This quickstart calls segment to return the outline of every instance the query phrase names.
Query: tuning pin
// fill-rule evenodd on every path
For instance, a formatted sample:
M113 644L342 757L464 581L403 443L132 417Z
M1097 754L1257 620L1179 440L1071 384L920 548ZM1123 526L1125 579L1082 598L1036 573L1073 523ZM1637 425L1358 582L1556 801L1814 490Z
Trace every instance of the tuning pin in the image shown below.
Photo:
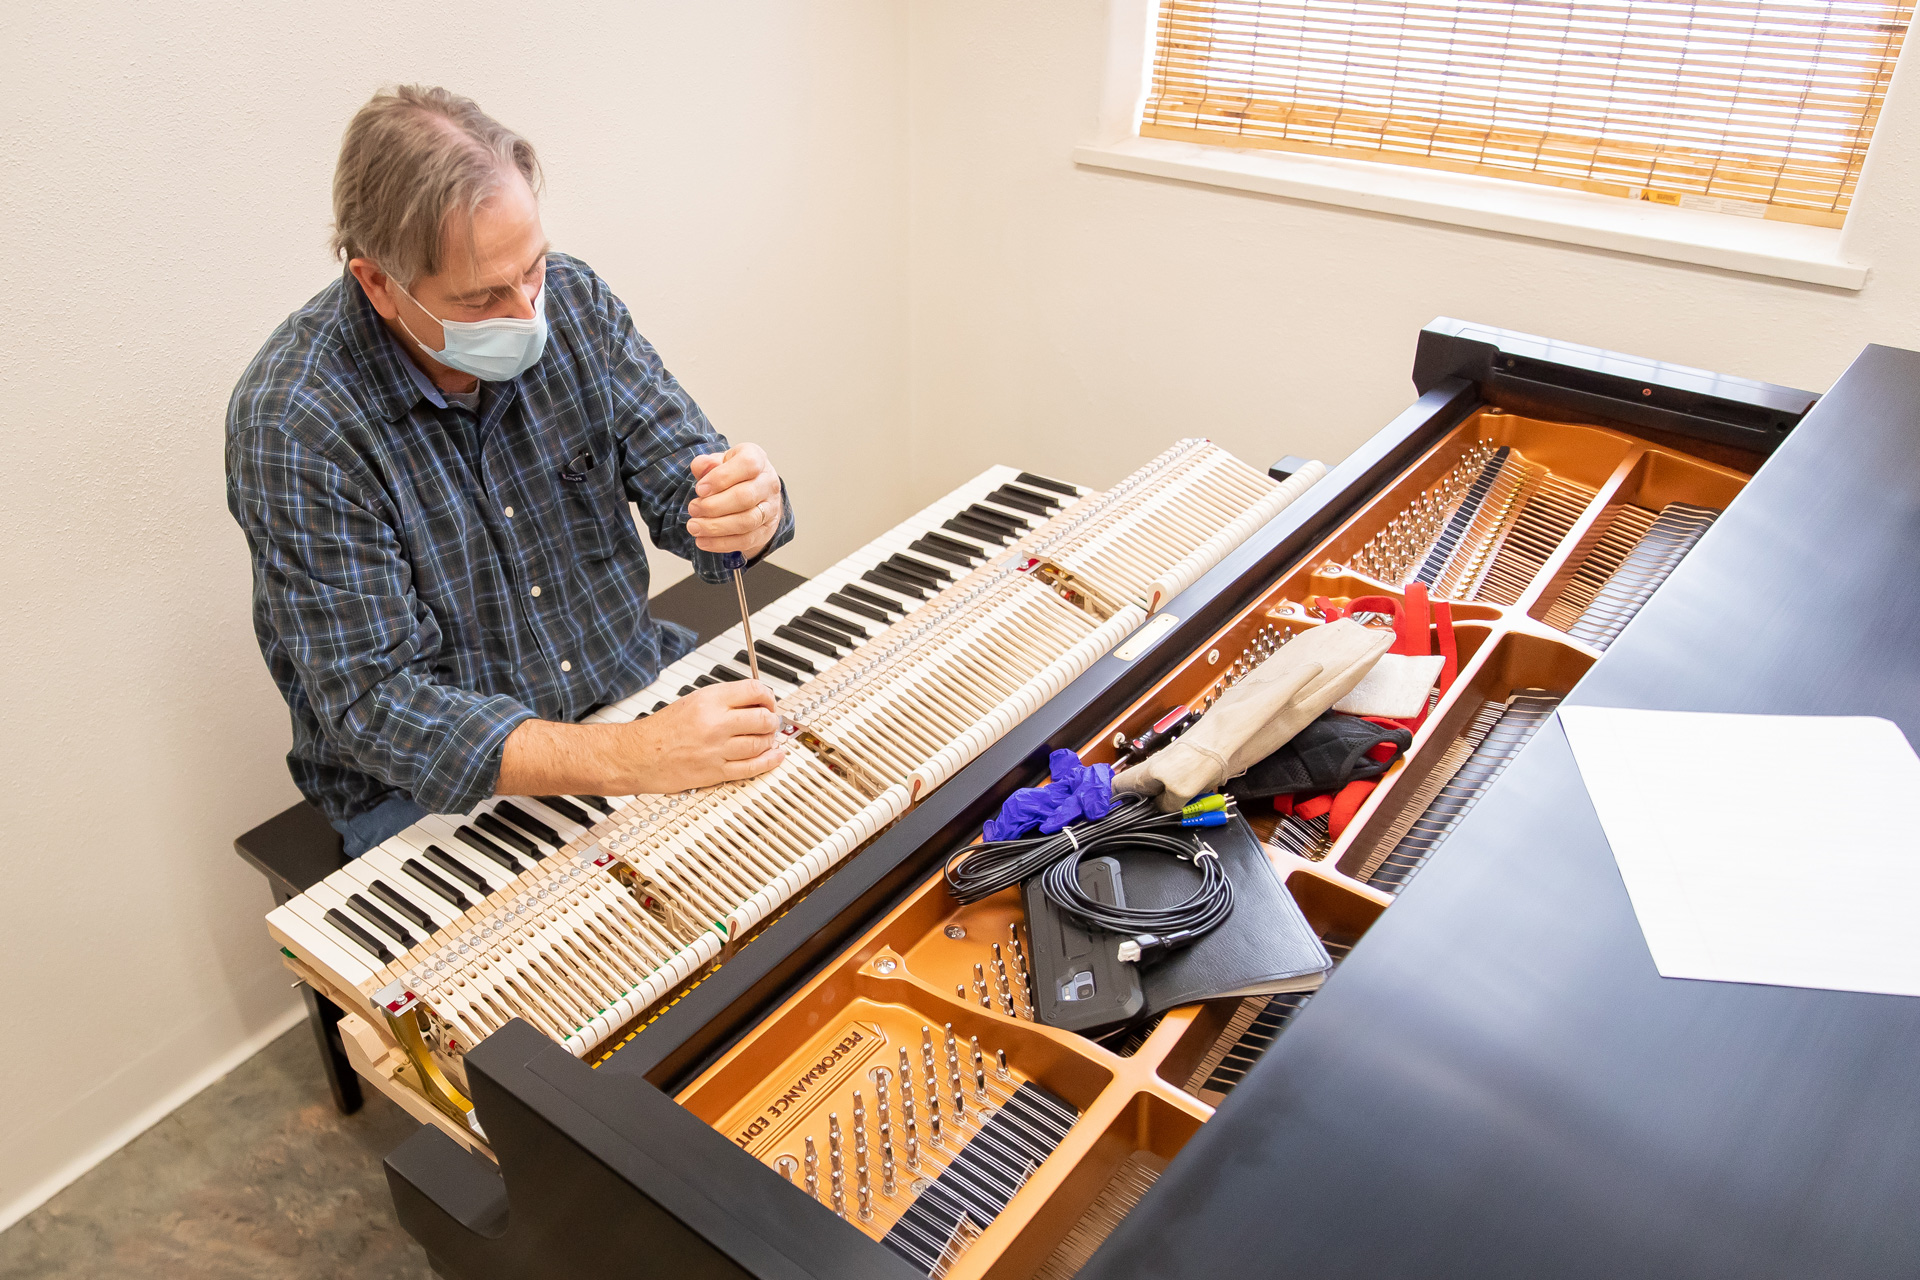
M859 1218L863 1221L870 1221L872 1217L871 1189L868 1166L864 1158L857 1160L856 1169L856 1187Z
M950 1082L953 1109L956 1124L964 1124L966 1120L966 1108L964 1092L961 1086L961 1076L957 1070L951 1073Z
M996 1049L996 1067L995 1072L996 1078L1003 1082L1009 1081L1010 1077L1005 1049Z
M957 1041L950 1023L945 1025L945 1046L947 1063L950 1072L958 1069L958 1054Z
M884 1196L891 1197L896 1193L895 1164L892 1125L883 1121L879 1127L882 1184L881 1189Z
M964 1003L969 999L967 987L963 982L956 985L956 994L959 1000Z
M855 1090L852 1094L853 1145L857 1159L863 1159L867 1150L866 1125L866 1116L861 1091Z
M843 1143L841 1127L836 1113L829 1113L828 1145L831 1173L837 1182L843 1171L843 1156L842 1151Z
M804 1152L805 1184L809 1194L815 1201L819 1201L818 1160L814 1139L809 1135L804 1138Z
M970 1038L971 1055L976 1099L984 1101L986 1097L986 1080L984 1064L984 1056L977 1037Z
M775 1162L775 1168L789 1183L793 1183L800 1166L798 1161L790 1155L781 1154Z

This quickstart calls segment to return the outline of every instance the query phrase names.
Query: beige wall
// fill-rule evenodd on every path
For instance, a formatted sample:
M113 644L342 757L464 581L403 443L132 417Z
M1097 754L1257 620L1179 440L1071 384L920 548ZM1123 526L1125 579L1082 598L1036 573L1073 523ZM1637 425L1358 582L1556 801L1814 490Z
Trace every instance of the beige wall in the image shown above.
M260 921L269 896L229 841L296 798L283 764L287 717L253 644L243 543L223 507L220 430L230 386L270 328L334 275L324 251L332 157L346 118L380 82L410 78L456 85L541 145L551 184L546 217L554 241L600 268L722 431L766 444L789 477L805 535L782 559L800 571L822 567L906 512L902 454L890 446L905 418L904 16L882 0L696 4L251 5L212 3L11 5L2 25L0 208L13 300L0 313L0 627L7 678L0 826L0 1222L2 1226L282 1028L297 1005ZM846 459L857 457L871 487L848 500Z
M1844 292L1171 181L1075 167L1071 147L1097 139L1110 36L1108 0L919 2L912 9L912 368L915 495L925 499L989 462L1015 459L1097 484L1114 480L1179 436L1205 434L1257 465L1289 452L1336 461L1410 401L1412 348L1419 326L1441 314L1823 391L1865 342L1920 346L1920 242L1914 224L1920 192L1920 85L1910 64L1898 78L1848 232L1847 254L1874 267L1864 292ZM1144 23L1145 0L1113 0L1121 23Z

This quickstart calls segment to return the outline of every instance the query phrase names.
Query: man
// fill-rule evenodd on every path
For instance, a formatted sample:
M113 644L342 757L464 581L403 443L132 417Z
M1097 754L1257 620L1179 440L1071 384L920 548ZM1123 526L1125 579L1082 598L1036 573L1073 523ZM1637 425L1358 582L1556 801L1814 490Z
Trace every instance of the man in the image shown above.
M230 403L226 452L229 507L248 538L257 640L293 715L292 776L358 855L430 812L463 812L492 794L668 792L761 773L781 762L772 694L747 680L699 689L645 720L604 727L573 722L646 684L696 642L687 630L649 617L647 560L627 505L637 503L656 546L690 558L704 580L724 582L723 552L760 557L793 535L784 486L760 447L727 445L633 327L626 308L585 264L548 249L536 198L541 174L532 146L456 94L409 86L375 96L348 125L334 178L335 248L347 271L276 330L242 376Z

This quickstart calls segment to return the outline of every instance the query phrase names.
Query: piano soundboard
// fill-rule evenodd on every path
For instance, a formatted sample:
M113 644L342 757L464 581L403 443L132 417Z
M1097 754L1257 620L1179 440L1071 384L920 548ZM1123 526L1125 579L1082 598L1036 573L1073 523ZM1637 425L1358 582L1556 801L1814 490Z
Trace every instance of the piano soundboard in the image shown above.
M1183 440L1104 493L1006 467L992 468L753 615L760 670L792 728L786 762L761 777L676 795L493 797L465 815L429 815L267 916L289 967L347 1011L341 1031L354 1067L413 1114L483 1151L486 1137L467 1096L462 1062L469 1049L513 1019L523 1019L581 1059L600 1060L848 857L1068 683L1326 473L1312 462L1279 483L1204 440ZM745 640L737 624L665 669L652 684L586 717L605 724L649 715L704 684L747 678Z

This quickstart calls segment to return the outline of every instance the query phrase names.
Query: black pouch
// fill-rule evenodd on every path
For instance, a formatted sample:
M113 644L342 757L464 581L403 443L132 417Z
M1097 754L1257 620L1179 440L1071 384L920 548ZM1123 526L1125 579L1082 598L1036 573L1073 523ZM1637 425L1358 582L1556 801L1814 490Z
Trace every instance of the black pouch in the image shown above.
M1410 747L1413 734L1405 729L1390 729L1350 715L1326 711L1275 752L1252 766L1243 774L1229 782L1227 789L1237 800L1246 801L1286 794L1314 794L1338 790L1349 782L1377 777L1385 773L1393 761L1372 760L1366 753L1384 742L1397 746L1396 758Z

